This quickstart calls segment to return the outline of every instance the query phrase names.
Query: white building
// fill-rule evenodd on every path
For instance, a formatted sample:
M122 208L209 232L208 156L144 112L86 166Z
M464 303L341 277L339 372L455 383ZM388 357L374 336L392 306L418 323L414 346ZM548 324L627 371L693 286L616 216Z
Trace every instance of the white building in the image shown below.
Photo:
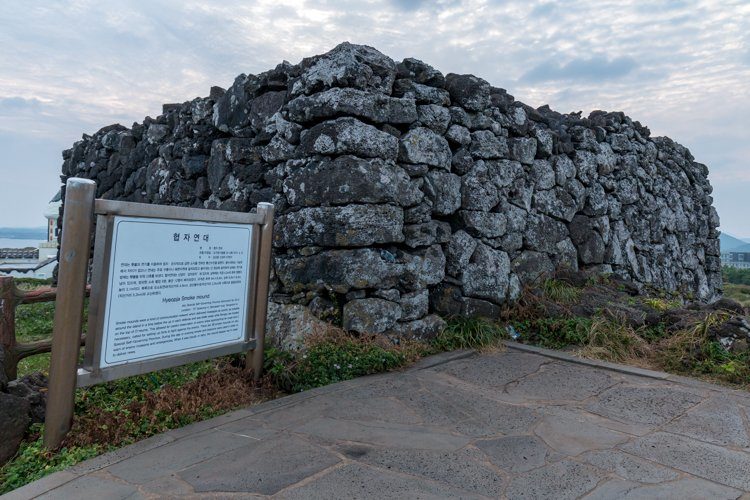
M57 262L58 240L58 231L57 224L61 202L61 194L59 191L49 203L43 214L47 220L47 241L39 244L37 248L30 247L26 248L0 248L0 275L8 275L18 277L29 277L47 279L52 277Z

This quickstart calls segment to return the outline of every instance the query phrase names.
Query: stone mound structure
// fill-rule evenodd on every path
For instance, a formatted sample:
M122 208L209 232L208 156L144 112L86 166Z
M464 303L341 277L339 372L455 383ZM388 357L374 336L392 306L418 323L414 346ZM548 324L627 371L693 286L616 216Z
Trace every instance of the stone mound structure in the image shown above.
M314 327L319 318L341 323L348 330L405 337L434 335L443 324L437 314L495 315L499 305L517 298L523 286L563 268L614 274L637 284L680 292L702 300L712 300L721 289L717 214L713 207L706 166L696 162L687 149L668 138L650 136L649 129L618 112L593 111L588 117L554 112L547 106L533 109L475 75L444 74L411 57L398 63L371 47L343 43L331 51L293 65L286 62L261 75L239 75L228 90L213 87L208 97L163 107L163 114L126 128L115 124L86 137L64 153L63 180L72 175L97 180L100 198L247 212L260 201L274 202L277 212L270 315L272 331L299 334Z

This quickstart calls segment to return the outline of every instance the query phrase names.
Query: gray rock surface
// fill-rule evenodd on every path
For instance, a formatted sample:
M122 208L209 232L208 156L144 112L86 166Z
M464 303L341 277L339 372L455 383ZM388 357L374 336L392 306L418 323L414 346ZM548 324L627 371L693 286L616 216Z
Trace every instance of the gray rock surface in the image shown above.
M29 403L24 399L20 397L0 392L0 432L2 432L0 443L0 464L3 464L15 454L21 441L25 435L29 421Z
M396 303L386 300L377 298L369 298L365 299L358 299L352 300L345 305L343 309L343 325L345 329L362 333L382 333L391 327L401 318L402 312L400 305Z

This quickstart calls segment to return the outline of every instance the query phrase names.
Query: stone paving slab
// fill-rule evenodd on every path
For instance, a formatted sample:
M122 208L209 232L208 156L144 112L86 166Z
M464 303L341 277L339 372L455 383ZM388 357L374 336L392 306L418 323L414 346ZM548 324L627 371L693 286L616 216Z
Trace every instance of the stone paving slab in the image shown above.
M681 498L750 498L750 398L746 393L653 372L566 359L564 354L513 349L479 354L464 351L425 360L413 369L354 380L298 394L245 409L161 435L83 463L9 493L8 498L310 498Z

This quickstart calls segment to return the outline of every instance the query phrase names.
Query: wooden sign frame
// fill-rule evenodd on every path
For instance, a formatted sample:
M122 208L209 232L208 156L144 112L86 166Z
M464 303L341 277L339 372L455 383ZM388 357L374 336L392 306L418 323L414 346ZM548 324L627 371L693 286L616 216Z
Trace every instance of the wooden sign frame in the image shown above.
M72 178L67 181L58 280L58 296L55 317L44 442L46 448L53 449L60 445L72 422L75 386L81 387L239 352L247 352L247 365L257 381L262 373L264 340L271 257L274 205L260 202L255 213L243 213L105 200L94 200L95 182L85 179ZM105 309L111 276L109 276L116 216L147 220L160 219L177 222L243 225L251 226L247 268L246 318L243 337L238 341L176 354L149 358L142 361L106 366L100 360L105 330ZM87 335L82 366L77 368L83 312L83 296L89 264L90 238L94 216L96 221Z

